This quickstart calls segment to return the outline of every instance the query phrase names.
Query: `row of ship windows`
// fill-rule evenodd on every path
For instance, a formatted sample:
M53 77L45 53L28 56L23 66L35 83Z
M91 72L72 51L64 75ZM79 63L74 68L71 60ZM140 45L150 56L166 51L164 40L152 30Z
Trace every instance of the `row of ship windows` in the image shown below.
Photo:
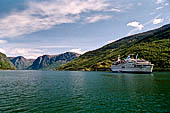
M144 67L141 65L134 65L134 67ZM125 68L125 66L120 67L123 68Z

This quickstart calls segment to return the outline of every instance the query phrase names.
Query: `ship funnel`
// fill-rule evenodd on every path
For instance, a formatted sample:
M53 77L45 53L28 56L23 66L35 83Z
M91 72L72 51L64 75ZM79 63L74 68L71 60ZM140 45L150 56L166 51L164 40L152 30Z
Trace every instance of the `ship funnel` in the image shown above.
M121 61L120 56L121 55L118 55L118 59L117 62L120 62Z
M138 53L136 56L136 60L138 57Z

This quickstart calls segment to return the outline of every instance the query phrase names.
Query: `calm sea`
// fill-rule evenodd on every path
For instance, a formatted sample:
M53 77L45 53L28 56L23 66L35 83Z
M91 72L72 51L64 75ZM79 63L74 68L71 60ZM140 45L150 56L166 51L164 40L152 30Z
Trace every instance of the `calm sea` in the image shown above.
M76 113L81 112L104 112L108 113L111 112L154 112L152 113L161 112L170 112L170 73L166 72L155 73L149 74L118 74L106 72L86 72L54 71L0 71L0 112L13 112L23 112L48 113L61 112L63 113L68 112L72 112Z

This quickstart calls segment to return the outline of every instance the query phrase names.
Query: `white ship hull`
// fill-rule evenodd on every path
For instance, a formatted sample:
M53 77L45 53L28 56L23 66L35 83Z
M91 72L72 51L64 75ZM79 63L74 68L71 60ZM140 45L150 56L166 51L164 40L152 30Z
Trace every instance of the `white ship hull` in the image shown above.
M111 67L112 72L116 72L129 73L152 73L153 67L153 65L141 65L135 66L131 65L133 66L126 65L122 66L123 65L115 65L117 66L113 65Z

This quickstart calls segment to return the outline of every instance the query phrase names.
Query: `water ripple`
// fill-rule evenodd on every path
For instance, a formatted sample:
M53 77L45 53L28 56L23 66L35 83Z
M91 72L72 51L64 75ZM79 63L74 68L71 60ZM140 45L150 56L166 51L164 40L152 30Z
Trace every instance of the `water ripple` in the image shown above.
M170 73L153 73L153 75L125 74L116 74L101 72L72 72L38 71L0 71L0 112L23 112L27 113L34 112L38 113L41 112L62 112L101 112L170 112L170 86L169 82L170 78Z

